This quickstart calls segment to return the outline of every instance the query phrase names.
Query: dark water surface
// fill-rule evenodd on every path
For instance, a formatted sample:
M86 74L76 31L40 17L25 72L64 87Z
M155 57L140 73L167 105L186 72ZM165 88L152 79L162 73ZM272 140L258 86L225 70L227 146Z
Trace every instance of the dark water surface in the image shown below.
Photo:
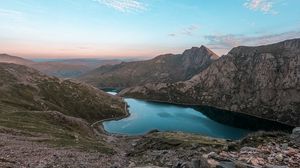
M200 111L195 110L194 108L185 106L181 106L165 103L157 103L134 99L130 98L124 100L128 103L130 116L126 118L116 121L107 121L103 123L104 128L107 132L114 133L130 135L141 135L146 133L152 130L156 129L160 131L179 131L191 133L195 133L208 136L221 138L232 139L239 139L246 135L250 132L249 130L237 128L219 123L209 118ZM111 94L115 94L115 92L107 92Z

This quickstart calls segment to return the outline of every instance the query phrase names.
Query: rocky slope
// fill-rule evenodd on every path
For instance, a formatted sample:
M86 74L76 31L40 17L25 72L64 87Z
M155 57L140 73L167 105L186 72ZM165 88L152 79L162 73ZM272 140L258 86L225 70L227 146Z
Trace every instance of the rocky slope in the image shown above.
M150 60L142 61L129 62L111 66L103 66L83 75L78 78L82 80L99 88L123 88L140 85L148 83L165 82L175 82L190 79L194 75L198 73L210 65L210 64L219 57L207 48L203 46L199 47L201 48L195 47L185 51L181 54L176 55L170 54L162 55Z
M300 39L293 39L274 44L255 47L245 47L243 46L234 48L230 52L213 63L206 69L187 81L183 82L171 83L149 84L142 86L130 88L123 90L119 95L131 97L176 103L203 105L211 106L223 109L247 114L284 123L294 126L300 126Z
M0 62L7 63L12 63L29 66L42 72L48 75L59 77L68 78L73 78L83 74L94 69L104 65L112 65L120 63L120 61L118 60L99 60L93 59L95 60L83 59L78 59L60 60L48 62L35 62L30 60L15 56L13 56L6 54L0 54Z
M59 146L74 146L86 149L90 148L108 150L101 142L97 140L94 131L90 126L93 122L109 118L127 116L125 104L121 98L111 96L93 87L81 83L77 83L67 80L62 80L55 77L50 77L42 74L36 70L27 67L23 65L0 63L0 127L10 133L16 132L17 134L31 136L42 136L45 142Z
M0 127L0 167L10 167L14 168L23 167L73 167L122 168L126 167L131 168L157 168L161 167L180 168L231 168L235 167L246 168L272 168L276 167L285 168L298 168L300 161L300 146L292 141L288 134L280 133L267 133L261 132L250 135L239 141L229 141L204 137L198 135L179 133L164 133L158 132L136 137L116 136L103 135L102 138L104 142L109 144L117 152L111 153L105 153L95 150L89 151L72 148L54 148L44 143L47 141L47 137L41 137L34 134L30 135L23 135L19 132L13 132L13 130L5 130Z
M2 106L1 111L5 111L4 107L20 110L49 111L58 111L74 117L79 117L91 121L100 120L105 118L116 117L124 115L124 103L121 98L113 97L106 93L92 87L88 85L68 80L62 80L58 78L46 76L35 70L21 65L0 63L0 72L1 76L0 81L0 89L1 93L0 98Z

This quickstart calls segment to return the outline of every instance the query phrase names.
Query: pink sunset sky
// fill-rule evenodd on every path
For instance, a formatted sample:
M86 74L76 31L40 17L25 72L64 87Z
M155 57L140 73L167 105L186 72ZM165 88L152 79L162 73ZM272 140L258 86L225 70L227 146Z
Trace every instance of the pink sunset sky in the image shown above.
M203 45L220 55L225 54L232 48L241 45L260 45L277 42L288 39L300 37L300 1L296 0L237 0L233 1L223 0L128 0L55 0L48 1L25 0L0 0L0 52L28 58L148 58L167 53L181 53L186 49Z

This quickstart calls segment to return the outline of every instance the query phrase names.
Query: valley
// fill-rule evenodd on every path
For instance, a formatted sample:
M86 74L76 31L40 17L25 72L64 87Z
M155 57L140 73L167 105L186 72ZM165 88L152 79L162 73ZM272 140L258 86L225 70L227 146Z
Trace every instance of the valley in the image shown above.
M256 168L266 166L281 166L298 167L300 158L298 123L299 101L299 38L271 45L256 47L236 47L228 54L219 58L210 50L203 46L190 49L179 55L163 55L150 60L124 63L113 65L105 65L86 73L90 78L91 73L95 82L90 82L84 75L74 79L65 79L46 75L20 57L4 56L0 65L0 157L0 166L5 167L157 167L247 167ZM171 69L182 65L178 72L172 74ZM144 68L143 73L136 73L140 67ZM248 82L253 81L255 86ZM115 76L117 80L111 81Z
M0 0L0 168L300 168L300 0L295 0L47 0Z

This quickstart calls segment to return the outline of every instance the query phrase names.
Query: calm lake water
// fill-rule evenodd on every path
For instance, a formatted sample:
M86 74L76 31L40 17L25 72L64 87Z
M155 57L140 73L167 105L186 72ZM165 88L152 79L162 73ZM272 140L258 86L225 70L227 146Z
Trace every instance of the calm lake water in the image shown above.
M195 133L208 136L221 138L232 139L239 139L251 132L248 130L237 128L222 124L219 123L210 119L199 111L196 110L190 107L174 105L165 103L157 103L129 98L124 100L129 104L129 110L130 116L126 118L116 121L108 121L103 123L104 128L107 132L120 134L133 135L141 135L146 133L152 130L156 129L160 131L178 131L191 133ZM115 92L107 92L111 94L115 94Z

